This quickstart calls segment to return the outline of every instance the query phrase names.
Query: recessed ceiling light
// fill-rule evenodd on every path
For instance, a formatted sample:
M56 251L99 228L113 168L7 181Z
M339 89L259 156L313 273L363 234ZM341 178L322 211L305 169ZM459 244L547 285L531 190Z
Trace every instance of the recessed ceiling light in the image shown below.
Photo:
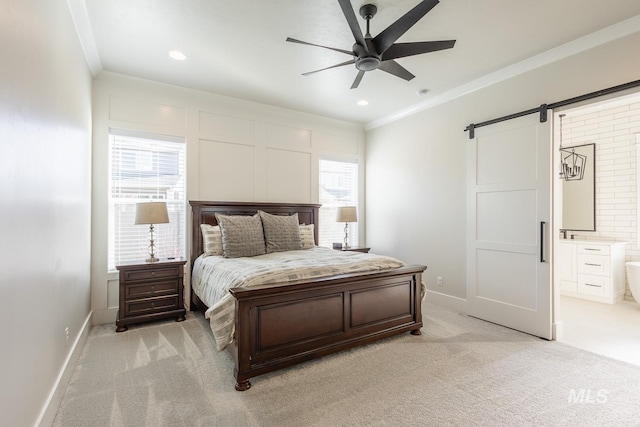
M178 50L173 50L169 52L169 56L174 59L177 60L181 61L186 59L186 55L182 52Z
M368 105L368 101L366 100L359 100L357 103L357 105L362 106L364 106Z

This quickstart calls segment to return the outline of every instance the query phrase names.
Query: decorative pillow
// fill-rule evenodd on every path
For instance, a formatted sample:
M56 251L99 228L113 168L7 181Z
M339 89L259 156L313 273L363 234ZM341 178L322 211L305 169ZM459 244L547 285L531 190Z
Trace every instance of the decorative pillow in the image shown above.
M227 258L247 257L265 254L265 244L262 223L260 216L256 214L252 216L238 215L224 215L216 213L216 218L220 227L222 238L223 256Z
M203 238L204 250L204 256L219 256L223 255L222 234L219 226L214 226L207 224L201 224L201 230Z
M299 231L302 245L302 249L310 249L315 247L314 228L314 224L305 225L301 224L299 227Z
M300 237L299 226L299 222L297 213L290 216L278 215L273 215L262 211L258 211L263 224L266 249L267 253L302 249L302 243Z

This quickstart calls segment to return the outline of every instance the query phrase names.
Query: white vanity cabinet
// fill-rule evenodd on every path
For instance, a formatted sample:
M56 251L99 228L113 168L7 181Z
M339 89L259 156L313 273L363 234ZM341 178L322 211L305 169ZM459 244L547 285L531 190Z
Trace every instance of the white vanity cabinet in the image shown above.
M555 271L557 280L556 282L562 291L577 293L577 247L575 243L568 243L570 242L563 239L556 249L557 254L556 259Z
M561 294L576 297L612 304L622 300L624 295L625 287L625 250L626 242L582 241L561 240L557 249L556 266L555 270L558 284Z

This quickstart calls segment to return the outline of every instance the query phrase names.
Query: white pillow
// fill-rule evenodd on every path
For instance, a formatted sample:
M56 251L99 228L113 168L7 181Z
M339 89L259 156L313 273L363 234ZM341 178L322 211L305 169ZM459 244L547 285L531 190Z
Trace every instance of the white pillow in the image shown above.
M221 231L219 226L214 226L207 224L202 224L200 225L203 238L204 250L204 256L223 256L222 236Z
M304 225L306 224L300 224L299 227L300 238L302 243L302 249L309 249L315 247L314 228L314 224Z

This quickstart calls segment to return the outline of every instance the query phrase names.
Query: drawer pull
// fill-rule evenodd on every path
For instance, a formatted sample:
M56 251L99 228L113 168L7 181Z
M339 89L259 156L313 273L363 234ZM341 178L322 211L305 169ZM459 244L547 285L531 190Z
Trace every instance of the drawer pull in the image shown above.
M151 290L152 292L155 291L155 286L151 286Z
M584 248L585 250L592 251L601 251L601 249L588 248Z
M152 309L153 308L155 308L155 304L153 301L151 304Z
M153 271L149 274L151 274L151 276L155 276L155 271Z
M600 285L587 283L585 281L585 284L586 286L597 287L599 288L603 286Z
M603 266L601 264L585 263L585 265L599 267Z

